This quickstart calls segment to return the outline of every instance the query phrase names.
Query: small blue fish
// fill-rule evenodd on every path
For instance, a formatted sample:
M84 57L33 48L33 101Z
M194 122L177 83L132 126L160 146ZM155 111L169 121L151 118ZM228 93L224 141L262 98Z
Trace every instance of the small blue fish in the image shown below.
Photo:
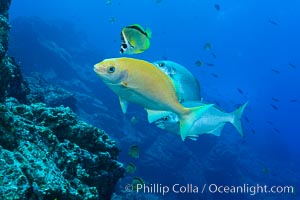
M207 42L208 43L205 43L203 48L205 49L203 50L209 51L213 48L212 47L211 43Z
M268 22L269 23L275 26L278 26L278 23L276 21L269 19Z
M215 64L211 63L205 63L206 66L211 67L215 66Z
M289 102L294 103L298 102L298 100L296 99L290 99Z
M220 5L218 4L214 4L214 8L218 11L220 11Z
M242 89L238 88L237 87L237 91L242 95L244 95L244 93Z
M274 110L278 110L279 108L273 104L270 104L271 106Z
M280 130L276 128L273 128L274 131L278 133L280 133Z
M280 71L275 69L271 69L272 72L276 74L280 74Z
M280 100L276 98L272 97L272 100L275 102L279 102Z
M296 65L292 64L293 63L288 63L289 66L293 68L296 68Z
M200 60L196 60L198 61L195 61L195 65L199 67L200 67L202 66L202 62Z
M250 121L248 117L246 116L245 115L245 119L249 124Z
M214 73L211 73L209 74L215 78L218 78L219 77L218 74Z

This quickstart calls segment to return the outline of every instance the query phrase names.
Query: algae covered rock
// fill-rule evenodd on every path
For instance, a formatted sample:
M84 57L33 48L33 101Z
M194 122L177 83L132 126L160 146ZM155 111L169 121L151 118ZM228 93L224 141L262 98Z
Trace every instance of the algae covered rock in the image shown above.
M8 21L8 10L11 0L1 0L0 3L0 103L5 97L10 96L18 98L20 101L25 102L26 100L26 96L29 92L29 89L26 83L23 79L21 72L20 67L14 60L14 59L6 55L8 47L8 36L10 27Z
M68 199L109 199L119 178L123 176L124 170L123 165L116 160L119 152L119 150L116 145L105 132L101 130L76 119L76 115L70 109L62 106L54 108L45 107L45 104L39 103L29 105L19 104L17 100L13 98L9 98L2 104L0 104L0 155L2 164L0 168L2 177L0 177L0 181L5 181L12 180L10 188L0 184L0 198L4 199L13 193L20 199L28 198L39 199L49 198ZM15 191L14 187L18 188L22 184L22 189Z
M8 9L10 5L11 1L9 0L1 0L0 3L0 59L1 61L4 57L6 53L8 46L8 34L9 30L8 15Z
M1 0L0 3L0 13L4 15L7 15L7 12L11 3L11 0Z

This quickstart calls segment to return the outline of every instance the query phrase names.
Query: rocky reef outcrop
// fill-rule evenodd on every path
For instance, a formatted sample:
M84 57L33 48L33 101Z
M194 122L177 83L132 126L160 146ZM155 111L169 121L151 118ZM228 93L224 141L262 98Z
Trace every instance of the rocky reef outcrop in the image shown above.
M1 73L0 80L0 102L7 96L12 96L17 98L22 102L26 101L26 96L29 92L29 89L26 83L23 79L23 77L21 73L20 66L15 62L13 58L9 57L6 53L8 48L8 35L10 27L8 21L8 9L10 5L11 0L2 0L0 3L0 75Z
M116 144L104 131L77 119L74 110L76 110L76 101L74 94L58 86L49 84L36 74L24 80L19 65L7 53L9 27L8 20L8 10L11 0L1 0L0 5L0 121L0 199L100 199L110 199L115 185L119 178L123 176L124 170L123 164L117 161L119 150Z
M0 105L0 170L1 174L0 179L0 193L2 198L14 196L14 199L21 199L32 198L43 199L47 198L70 199L109 199L114 187L114 185L124 172L123 165L116 160L119 151L114 141L111 140L105 132L101 130L76 119L75 115L70 108L66 108L62 106L53 108L47 107L45 104L39 103L29 105L21 104L14 98L7 98L5 102Z

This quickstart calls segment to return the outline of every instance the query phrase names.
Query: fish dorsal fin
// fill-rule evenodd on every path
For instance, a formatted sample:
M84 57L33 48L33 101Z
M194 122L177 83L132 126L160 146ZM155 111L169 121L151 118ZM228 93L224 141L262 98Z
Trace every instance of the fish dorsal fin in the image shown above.
M216 128L209 132L209 134L215 135L216 136L220 136L225 124L222 124L220 125Z
M172 113L168 111L163 111L153 110L145 109L147 112L148 118L148 122L151 123L152 123L158 120L168 116Z
M133 24L126 27L127 28L134 29L140 32L141 32L141 33L146 35L146 33L142 26L138 24Z
M146 28L146 32L145 32L148 38L150 39L152 36L152 31L148 28Z
M148 37L150 39L152 35L152 31L148 28L146 28L146 32L144 29L141 25L137 24L132 24L132 25L125 27L128 28L134 29L136 30Z
M128 102L120 97L119 96L120 105L123 113L126 114L128 106Z

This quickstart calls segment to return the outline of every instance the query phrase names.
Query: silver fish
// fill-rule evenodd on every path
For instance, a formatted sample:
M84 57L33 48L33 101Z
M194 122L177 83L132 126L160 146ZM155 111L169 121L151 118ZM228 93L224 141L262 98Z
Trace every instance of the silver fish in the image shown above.
M171 78L173 83L175 87L179 102L190 101L197 101L201 100L200 89L200 85L198 81L189 70L188 70L183 66L175 62L171 61L164 60L160 60L152 63L156 66Z

